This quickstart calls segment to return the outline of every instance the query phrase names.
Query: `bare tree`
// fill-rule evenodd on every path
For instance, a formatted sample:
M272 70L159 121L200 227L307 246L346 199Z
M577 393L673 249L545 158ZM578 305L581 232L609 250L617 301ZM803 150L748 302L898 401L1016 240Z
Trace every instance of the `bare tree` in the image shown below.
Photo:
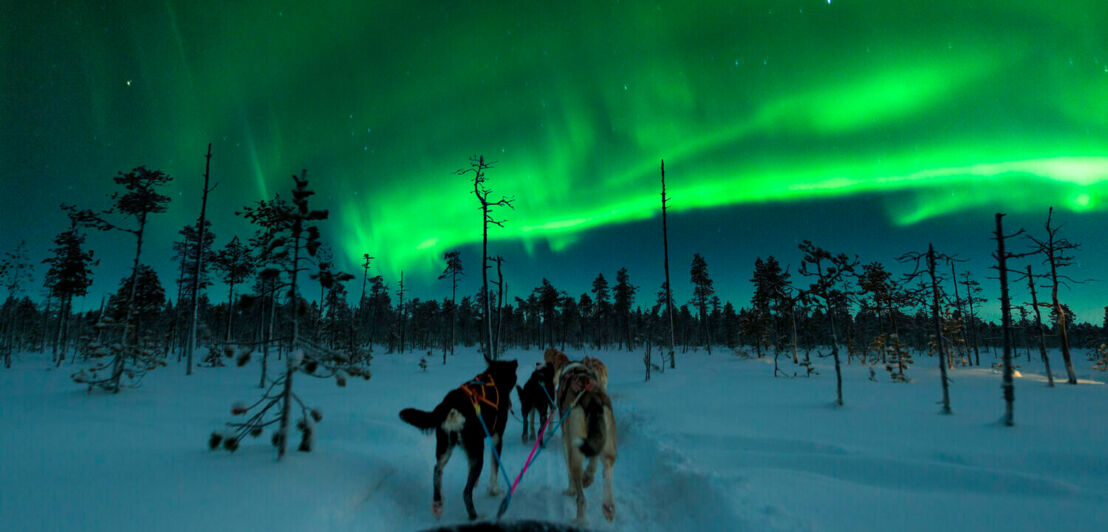
M974 366L980 366L979 345L977 327L977 321L974 304L987 301L978 296L981 291L979 282L973 280L969 271L965 271L961 274L962 278L962 283L967 293L966 298L969 313L967 317L969 327L970 339L974 353Z
M1002 219L1005 214L996 212L994 239L997 243L997 249L993 256L996 260L1001 292L1001 306L1003 337L1003 369L1002 386L1006 409L1003 421L1006 426L1012 426L1014 422L1013 406L1014 400L1014 389L1012 359L1012 330L1011 307L1008 284L1008 259L1017 258L1025 255L1019 255L1006 251L1005 243L1009 239L1024 233L1022 229L1010 235L1004 234Z
M502 207L513 208L514 199L502 196L499 200L490 201L489 197L492 192L486 185L486 172L493 167L494 162L486 162L483 156L475 156L470 159L472 167L457 170L455 175L473 174L474 193L480 204L482 213L482 294L484 310L483 315L483 345L486 354L495 361L497 356L493 351L493 334L488 283L488 228L490 224L503 228L504 220L492 218L491 208Z
M1079 245L1059 236L1060 227L1052 224L1053 207L1048 210L1048 216L1045 226L1046 238L1041 240L1029 235L1028 239L1033 242L1034 251L1044 256L1043 263L1049 265L1049 275L1051 283L1051 302L1058 330L1062 354L1067 373L1067 383L1074 385L1078 383L1071 357L1069 338L1066 326L1066 311L1058 298L1059 286L1077 282L1065 275L1059 274L1059 269L1073 265L1074 261L1072 250L1077 249Z
M1045 340L1045 335L1041 317L1040 306L1047 304L1038 302L1035 284L1036 277L1032 272L1032 265L1026 265L1026 278L1032 300L1032 305L1035 315L1035 325L1038 335L1040 353L1048 380L1048 387L1054 387L1054 380L1046 347Z
M951 256L944 254L936 254L933 246L930 242L926 253L913 252L902 255L898 260L902 262L914 262L915 266L914 270L905 277L905 284L920 277L926 272L930 279L931 304L933 332L935 339L935 346L938 353L942 388L942 413L948 415L952 413L949 392L949 380L947 370L947 354L945 348L941 314L939 278L936 272L936 265L939 260L952 262L956 260ZM926 258L925 267L923 262Z
M661 193L664 259L666 312L668 317L669 327L669 352L668 352L670 368L675 369L675 336L673 310L673 299L672 295L669 271L668 250L668 233L666 212L667 208L667 204L670 199L666 196L665 181L664 160L662 160L660 165L661 175ZM664 367L664 359L661 367Z
M186 375L192 375L193 355L196 348L197 332L197 327L199 319L199 290L200 272L203 267L203 259L202 246L198 246L195 257L191 304L191 318L186 360ZM207 197L210 191L215 188L209 188L210 173L211 143L209 143L206 156L201 212L197 225L197 231L200 243L204 241L205 222Z

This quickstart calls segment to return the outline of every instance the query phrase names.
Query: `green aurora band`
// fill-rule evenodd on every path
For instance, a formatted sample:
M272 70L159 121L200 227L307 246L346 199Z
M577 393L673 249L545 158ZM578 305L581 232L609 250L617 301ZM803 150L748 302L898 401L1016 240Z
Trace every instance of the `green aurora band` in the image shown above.
M430 2L223 3L205 2L125 2L104 10L75 1L52 12L17 6L44 35L4 26L5 67L32 53L36 43L65 36L69 41L43 57L72 66L76 96L56 88L82 136L178 174L195 174L196 146L209 137L226 141L216 160L233 197L262 199L289 187L288 174L307 167L333 211L332 233L350 268L366 251L376 256L384 273L437 271L443 251L480 241L480 217L470 183L455 174L476 153L498 162L488 177L494 192L516 198L515 209L497 213L508 222L489 237L564 250L592 228L648 219L659 214L658 162L664 157L674 212L867 195L880 196L892 224L907 225L949 214L990 209L1037 213L1050 204L1079 213L1108 209L1108 2L1089 0L1049 3L1028 0L950 1L797 1L456 3ZM113 171L129 166L107 157L100 162ZM120 129L119 116L136 117Z

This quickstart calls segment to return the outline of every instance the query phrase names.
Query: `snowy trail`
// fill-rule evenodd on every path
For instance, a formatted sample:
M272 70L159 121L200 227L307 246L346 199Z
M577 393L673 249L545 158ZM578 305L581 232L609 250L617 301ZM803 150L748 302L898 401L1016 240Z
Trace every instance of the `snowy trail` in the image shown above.
M1108 444L1108 390L1102 373L1081 370L1082 386L1047 389L1029 367L1017 384L1016 428L999 427L999 377L986 370L956 368L951 393L955 415L939 416L937 370L917 364L911 385L867 381L868 372L856 365L845 368L846 407L832 408L833 380L829 373L810 379L773 379L771 365L728 355L685 354L678 369L644 383L638 354L602 352L611 377L610 387L619 433L619 456L614 469L615 522L607 523L601 513L602 484L587 488L589 527L603 531L719 530L832 531L881 530L1090 530L1108 527L1108 463L1102 455ZM22 360L0 377L0 530L181 531L210 530L419 530L467 521L461 496L466 470L464 454L458 449L444 473L445 516L437 522L430 512L434 438L398 420L402 407L432 408L451 389L483 370L483 360L471 350L461 351L443 367L440 356L430 357L427 372L418 370L419 355L380 355L374 360L372 381L351 380L347 387L299 376L296 393L324 412L313 453L292 453L279 465L267 437L245 441L235 454L206 450L207 433L228 421L230 404L256 395L257 367L200 369L190 378L173 365L150 374L143 388L112 395L88 394L69 380L70 368L55 371L40 361ZM571 523L575 500L562 494L567 481L559 434L523 477L505 519ZM503 456L513 480L531 448L520 441L520 422L509 421ZM478 513L493 518L502 498L487 496L488 457L474 496ZM524 381L540 353L512 350Z
M633 378L614 378L609 387L616 410L619 443L618 458L613 473L613 488L617 510L613 523L606 522L601 510L603 488L599 470L596 482L586 490L588 527L595 530L741 530L725 499L715 493L719 488L701 473L688 465L687 458L645 433L642 428L649 423L620 400L631 392L624 386L635 387ZM560 432L555 434L522 478L504 520L532 519L563 523L570 523L576 514L575 499L562 493L568 482ZM464 456L458 448L444 472L444 515L440 524L430 516L431 473L433 466L434 438L401 424L405 433L400 436L417 448L406 450L419 465L405 472L405 478L422 487L402 506L415 517L412 524L418 529L446 523L467 521L461 497L466 471ZM520 422L513 420L508 423L502 457L511 479L515 478L531 450L531 443L522 444ZM489 496L487 492L490 459L486 450L485 468L474 492L475 507L485 520L494 517L503 496ZM525 380L541 355L534 353L513 353L520 361L520 380ZM452 385L442 387L430 386L423 394L429 402L410 405L430 409ZM469 365L475 375L481 366L467 361L450 361L450 365ZM428 372L440 371L455 374L468 374L459 369L441 366ZM501 477L497 484L507 491Z

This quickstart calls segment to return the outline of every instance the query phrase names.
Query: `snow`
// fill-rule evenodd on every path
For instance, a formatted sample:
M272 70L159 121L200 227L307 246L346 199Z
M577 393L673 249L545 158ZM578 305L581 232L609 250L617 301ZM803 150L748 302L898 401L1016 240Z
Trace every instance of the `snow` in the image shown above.
M1103 373L1090 370L1082 352L1075 356L1082 385L1046 388L1037 362L1023 362L1016 384L1016 427L1003 427L1000 376L989 369L954 369L951 393L953 416L940 416L938 372L933 359L918 356L910 384L891 383L879 367L877 383L859 365L845 366L844 407L833 407L834 371L820 360L821 376L774 380L772 361L743 359L719 350L713 355L679 354L678 368L644 382L640 353L602 352L619 427L619 456L614 469L616 520L608 524L601 515L601 482L587 489L590 525L598 530L1095 530L1108 528L1108 390ZM397 419L401 407L431 408L449 391L484 368L480 356L462 349L443 366L438 352L429 358L426 373L417 368L421 354L377 355L371 380L352 379L346 388L302 375L294 382L299 396L322 412L313 453L291 452L280 464L268 436L244 440L236 453L207 450L207 436L231 419L231 404L256 398L258 367L197 368L191 378L173 364L147 374L142 387L117 394L89 393L69 379L76 366L54 370L38 355L24 355L0 375L0 530L180 531L211 530L416 530L466 521L461 495L466 469L464 453L456 451L444 474L445 515L438 523L430 513L434 439ZM567 482L558 437L535 461L520 484L504 519L569 522L574 514L574 500L561 494ZM520 423L510 420L502 455L513 480L531 448L520 443ZM474 500L481 514L494 516L501 498L487 496L488 458ZM520 359L521 384L542 353L510 350L507 357Z

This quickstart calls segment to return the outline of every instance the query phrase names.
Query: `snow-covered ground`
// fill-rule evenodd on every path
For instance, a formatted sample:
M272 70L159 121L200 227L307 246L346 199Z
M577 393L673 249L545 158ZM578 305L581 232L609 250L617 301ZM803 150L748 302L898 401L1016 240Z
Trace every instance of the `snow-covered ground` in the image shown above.
M641 353L601 352L609 367L611 392L619 425L619 456L615 468L616 520L609 525L600 513L601 483L588 488L590 525L603 530L1108 530L1108 388L1104 374L1089 370L1083 352L1076 359L1083 384L1048 389L1036 373L1038 362L1024 363L1016 391L1016 428L997 423L1003 409L999 375L989 370L954 370L951 394L954 416L939 416L940 389L933 359L919 358L910 384L891 384L881 368L874 383L864 367L846 367L844 408L833 407L834 377L828 366L816 378L773 379L772 362L742 359L719 351L714 355L691 353L678 358L679 367L643 384ZM296 383L299 395L324 412L313 453L293 452L279 464L267 437L245 441L236 454L206 449L208 434L229 419L230 404L256 396L257 366L200 369L190 378L172 364L149 374L142 388L113 395L90 393L70 381L71 367L54 370L34 356L23 356L11 370L0 370L0 531L417 530L466 519L461 497L466 467L463 453L456 452L444 475L445 516L438 524L430 512L434 438L399 421L397 412L408 405L429 410L451 389L483 369L481 358L469 349L443 365L436 354L425 373L418 369L419 354L379 355L373 362L373 380L352 379L346 388L303 376ZM573 500L561 494L567 482L558 439L541 455L521 482L506 518L568 522L574 514ZM503 454L513 479L530 450L520 442L520 423L511 420ZM494 515L500 499L487 496L488 460L474 500L480 514ZM521 383L541 353L512 350L507 356L521 360Z

